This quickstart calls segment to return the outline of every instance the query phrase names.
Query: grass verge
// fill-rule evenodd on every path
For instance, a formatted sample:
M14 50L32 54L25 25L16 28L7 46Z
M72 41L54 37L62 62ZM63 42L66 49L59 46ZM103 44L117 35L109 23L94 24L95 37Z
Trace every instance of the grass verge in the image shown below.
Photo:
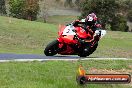
M77 69L80 63L81 62L73 61L51 61L39 62L33 61L35 62L11 62L1 63L0 66L0 87L3 88L131 88L132 86L132 84L88 84L84 86L81 86L76 83L76 75ZM132 65L132 60L125 60L127 61L121 60L99 60L101 61L95 60L89 60L87 61L81 61L83 66L84 66L87 73L89 73L95 69L102 69L111 70L111 69L115 71L118 70L123 70L123 69L127 70L131 70L131 72L126 72L132 75L132 67L129 65ZM96 73L97 75L97 71L92 73ZM102 74L104 73L103 71Z
M4 17L0 17L0 25L1 23L0 28L0 52L3 53L8 53L12 52L19 53L43 53L44 45L45 47L47 43L57 37L57 27L56 25L44 23L36 22L29 21L23 20L12 18Z

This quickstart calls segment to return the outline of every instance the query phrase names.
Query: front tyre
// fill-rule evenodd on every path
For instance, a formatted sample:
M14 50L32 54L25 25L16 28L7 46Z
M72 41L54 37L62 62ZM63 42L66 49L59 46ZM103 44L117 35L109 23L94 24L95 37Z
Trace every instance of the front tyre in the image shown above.
M47 56L52 56L57 54L59 42L56 40L53 41L47 45L44 51L44 54Z

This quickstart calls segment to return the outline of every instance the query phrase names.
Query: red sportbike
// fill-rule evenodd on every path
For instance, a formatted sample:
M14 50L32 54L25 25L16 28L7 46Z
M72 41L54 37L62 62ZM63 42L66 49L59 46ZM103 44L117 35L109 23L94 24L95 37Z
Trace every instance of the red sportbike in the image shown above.
M106 34L106 31L104 30L97 30L93 33L90 32L90 29L86 34L86 32L83 27L80 26L76 27L75 27L71 24L70 24L66 26L61 26L58 33L59 37L58 38L47 45L44 51L44 54L47 56L52 56L57 54L66 55L77 55L81 57L85 57L88 56L93 53L96 49L98 45L98 41ZM87 45L89 46L87 47L89 47L87 51L84 50ZM81 43L84 42L85 40L85 39L87 39L85 43Z

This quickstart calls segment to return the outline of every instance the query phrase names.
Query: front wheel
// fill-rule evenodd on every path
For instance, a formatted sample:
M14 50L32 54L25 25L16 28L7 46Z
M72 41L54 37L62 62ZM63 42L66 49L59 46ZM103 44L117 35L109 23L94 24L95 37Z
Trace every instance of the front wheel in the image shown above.
M47 56L52 56L57 54L59 42L56 40L53 41L47 45L44 51L44 54Z

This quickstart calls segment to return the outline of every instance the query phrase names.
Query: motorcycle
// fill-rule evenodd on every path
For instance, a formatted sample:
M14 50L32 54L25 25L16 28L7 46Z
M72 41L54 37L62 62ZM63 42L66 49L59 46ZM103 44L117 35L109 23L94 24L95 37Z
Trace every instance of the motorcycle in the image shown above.
M96 30L92 35L89 30L88 33L84 30L84 28L80 26L74 27L73 24L69 24L69 25L66 26L66 25L60 27L59 30L58 35L59 37L55 40L49 43L46 47L44 51L44 54L47 56L52 56L57 54L66 55L77 55L81 57L85 57L88 56L93 53L96 49L98 45L98 41L106 34L106 31L104 30ZM90 38L89 41L86 42L85 45L81 43L87 38L87 39ZM86 43L89 47L87 51L84 50Z

